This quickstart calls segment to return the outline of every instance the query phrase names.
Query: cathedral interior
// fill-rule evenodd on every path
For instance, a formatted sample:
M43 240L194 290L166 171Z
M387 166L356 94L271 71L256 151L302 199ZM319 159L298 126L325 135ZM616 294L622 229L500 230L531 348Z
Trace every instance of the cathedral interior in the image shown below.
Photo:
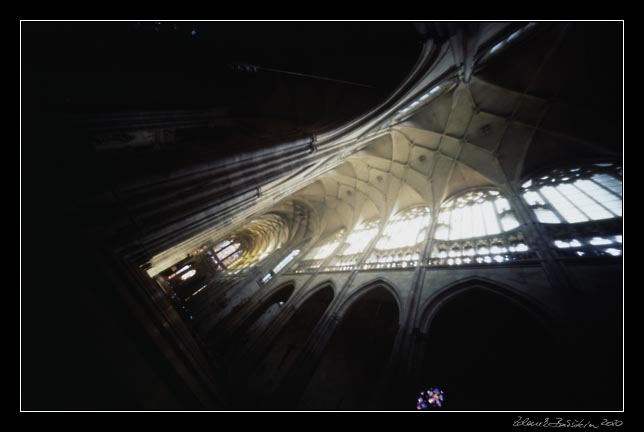
M419 391L439 387L445 399L438 409L459 411L620 410L623 405L623 30L621 22L21 22L21 407L25 410L303 410L416 411Z

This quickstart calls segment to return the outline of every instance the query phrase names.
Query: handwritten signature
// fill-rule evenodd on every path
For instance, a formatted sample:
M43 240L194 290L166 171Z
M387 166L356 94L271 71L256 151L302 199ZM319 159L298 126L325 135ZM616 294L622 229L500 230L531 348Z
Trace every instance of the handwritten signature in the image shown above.
M565 419L561 417L557 417L552 420L547 417L542 420L532 420L527 417L523 419L520 415L517 420L514 421L513 426L544 427L548 427L557 428L561 427L572 428L592 428L596 429L602 426L607 427L621 427L624 421L618 420L613 420L603 419L601 423L595 424L582 418L583 419Z

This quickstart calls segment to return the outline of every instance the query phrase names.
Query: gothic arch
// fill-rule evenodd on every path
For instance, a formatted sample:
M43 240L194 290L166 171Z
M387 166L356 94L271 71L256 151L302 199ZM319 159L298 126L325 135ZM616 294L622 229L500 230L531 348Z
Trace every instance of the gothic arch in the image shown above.
M337 288L335 284L332 279L327 279L323 281L316 284L313 289L307 290L298 290L293 297L291 306L296 309L300 308L306 301L320 291L327 287L331 288L333 292L333 299L335 299L337 295Z
M238 343L238 340L246 340L249 330L254 327L273 306L279 302L287 303L292 298L296 288L295 281L291 280L283 283L277 286L273 289L268 290L259 297L253 300L249 307L242 316L236 317L230 317L235 320L238 320L236 325L224 336L225 346Z
M267 290L259 289L257 298L253 300L254 305L253 310L257 307L263 303L272 296L279 292L281 290L292 286L294 291L290 296L289 300L293 298L293 294L297 291L298 286L296 281L292 279L284 281L272 288Z
M508 287L477 277L471 277L449 285L426 301L420 320L419 346L415 356L416 369L414 386L438 386L451 396L448 409L463 410L501 410L558 409L570 398L570 389L560 385L573 369L565 354L565 346L557 337L548 315L538 303ZM540 389L555 389L557 391L544 397Z
M340 319L335 327L331 329L329 338L315 361L315 365L300 398L299 407L304 409L319 410L373 409L382 407L386 394L385 390L389 384L392 353L400 330L400 315L399 300L390 284L379 280L365 285L340 306L340 310L346 308L346 312L339 312Z
M510 301L518 307L528 312L550 331L554 334L554 330L559 327L558 318L554 314L550 312L547 306L508 285L502 283L478 276L471 276L453 282L441 288L422 303L420 309L421 313L415 327L419 329L422 333L427 333L432 320L442 305L455 296L472 289L481 289L490 291Z
M286 313L280 317L280 322L271 334L264 336L264 346L259 349L262 353L260 362L253 373L253 390L261 401L257 400L252 403L265 403L269 405L277 403L277 400L270 400L269 396L279 384L282 377L290 371L310 339L315 329L323 319L335 297L334 285L330 282L323 282L314 289L302 296L297 303L290 306Z
M371 290L381 287L388 291L392 295L396 302L399 312L399 326L402 325L403 319L405 315L405 310L404 303L398 290L393 282L382 276L379 276L374 279L364 283L354 291L346 298L342 302L338 307L336 311L337 315L341 317L349 311L352 305L359 301L362 296Z

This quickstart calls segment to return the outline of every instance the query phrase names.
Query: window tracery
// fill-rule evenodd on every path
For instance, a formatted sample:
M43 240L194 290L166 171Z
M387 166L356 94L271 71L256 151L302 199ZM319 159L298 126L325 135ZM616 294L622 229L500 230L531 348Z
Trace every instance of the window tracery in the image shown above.
M558 255L564 257L622 256L622 168L618 164L608 162L592 164L584 167L560 168L522 183L522 192L523 198L544 228L552 242L552 246Z
M508 201L499 190L486 189L468 192L446 201L441 207L434 236L435 241L429 262L430 265L456 265L501 263L533 257L522 232L518 229L520 225Z
M381 236L372 252L362 268L367 269L394 268L403 268L419 265L421 258L423 241L427 238L430 222L430 210L426 207L414 207L398 213L390 219L385 227Z

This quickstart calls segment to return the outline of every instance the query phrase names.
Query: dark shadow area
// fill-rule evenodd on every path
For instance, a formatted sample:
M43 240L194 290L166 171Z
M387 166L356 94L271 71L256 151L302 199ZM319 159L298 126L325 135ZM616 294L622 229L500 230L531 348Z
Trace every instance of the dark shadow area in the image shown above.
M252 335L248 334L250 329L259 321L267 318L274 317L282 306L286 303L293 293L294 289L294 285L289 285L282 288L277 291L267 299L248 316L241 324L238 328L234 330L232 335L226 335L226 343L224 346L234 345L239 343L238 337L243 341L245 341ZM268 322L263 322L265 326L269 324Z
M310 410L360 410L377 409L387 378L381 374L386 368L397 331L399 315L397 303L391 294L384 288L380 287L370 291L359 299L351 307L333 335L301 398L300 408Z
M252 382L248 382L252 393L258 397L251 399L248 403L255 408L290 409L283 400L272 395L267 399L263 399L275 389L278 384L276 378L286 375L295 362L309 338L312 332L333 299L334 293L332 287L328 286L319 290L305 301L290 318L270 345L266 349L265 354L261 359L259 365L252 375Z
M563 348L529 312L501 295L482 289L474 288L456 295L440 307L430 325L428 332L428 343L424 363L423 385L440 387L445 393L445 410L555 410L563 407L568 395L566 361L561 355Z

